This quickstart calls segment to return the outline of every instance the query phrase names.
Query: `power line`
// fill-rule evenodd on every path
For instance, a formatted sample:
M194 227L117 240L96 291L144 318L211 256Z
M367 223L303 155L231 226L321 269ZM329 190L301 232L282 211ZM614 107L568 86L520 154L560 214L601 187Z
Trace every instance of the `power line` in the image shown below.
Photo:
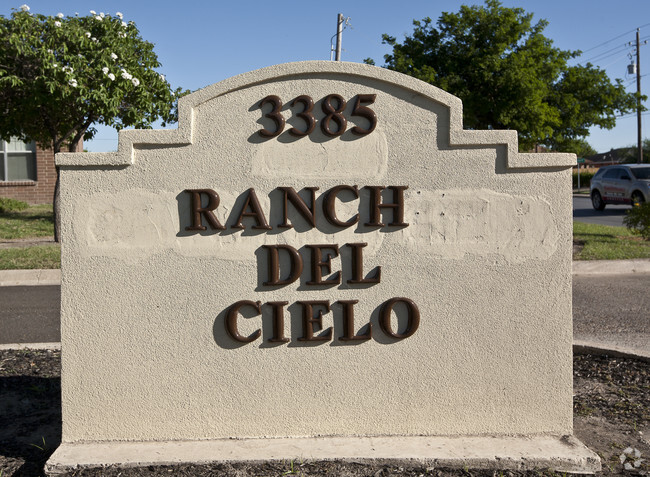
M600 68L605 69L614 64L624 59L629 55L626 54L621 56L620 56L615 60L611 62L604 66L601 66L599 65Z
M629 47L627 43L626 44L620 45L611 49L596 55L589 59L584 62L600 61L607 58L620 53L627 51ZM614 52L610 54L610 52Z
M650 23L648 23L628 31L611 39L597 45L586 50L583 50L579 56L582 56L583 54L596 49L609 43L625 36L631 33L637 31L635 30L640 29L650 25Z

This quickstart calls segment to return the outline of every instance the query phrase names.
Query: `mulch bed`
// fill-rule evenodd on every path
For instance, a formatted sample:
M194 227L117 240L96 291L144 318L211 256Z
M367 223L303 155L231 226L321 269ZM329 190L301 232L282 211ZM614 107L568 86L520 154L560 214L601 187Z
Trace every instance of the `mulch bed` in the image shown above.
M587 355L574 356L574 433L583 442L602 457L603 471L598 475L650 475L650 465L645 459L650 460L650 363L632 359ZM44 463L60 443L61 425L60 386L60 352L39 350L0 351L0 477L19 476L43 476ZM548 471L504 472L435 469L418 467L405 468L337 462L286 462L254 465L240 464L157 466L128 469L110 468L73 471L70 476L199 476L276 476L291 475L314 476L457 476L548 476L557 474Z

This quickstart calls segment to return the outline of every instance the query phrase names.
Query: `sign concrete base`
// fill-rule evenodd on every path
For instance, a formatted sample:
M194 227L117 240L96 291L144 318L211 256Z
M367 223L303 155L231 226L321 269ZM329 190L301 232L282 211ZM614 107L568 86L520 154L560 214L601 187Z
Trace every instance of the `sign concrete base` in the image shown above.
M63 443L46 463L46 475L59 475L75 469L112 466L131 467L158 465L229 463L241 462L256 463L272 461L352 461L360 463L387 465L506 470L550 469L561 472L582 473L593 473L601 470L600 458L572 436L506 437L431 437L421 436L393 437L342 437L208 440L196 441Z

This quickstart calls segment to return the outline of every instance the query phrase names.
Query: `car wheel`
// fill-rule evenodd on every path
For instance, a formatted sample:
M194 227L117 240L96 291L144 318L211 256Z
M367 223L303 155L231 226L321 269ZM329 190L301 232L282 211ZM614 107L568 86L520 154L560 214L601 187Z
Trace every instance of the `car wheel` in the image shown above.
M598 190L594 190L591 195L592 205L594 209L599 210L604 210L606 204L603 200L601 195Z
M632 194L631 199L632 205L633 207L637 207L641 205L645 202L645 198L644 197L640 192L637 191Z

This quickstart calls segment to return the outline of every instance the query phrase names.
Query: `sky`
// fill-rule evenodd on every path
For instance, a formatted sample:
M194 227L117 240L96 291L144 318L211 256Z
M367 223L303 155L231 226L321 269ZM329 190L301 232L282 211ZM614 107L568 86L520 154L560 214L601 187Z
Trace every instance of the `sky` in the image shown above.
M349 19L342 38L342 61L361 62L370 56L379 67L384 64L383 58L391 49L381 43L381 34L387 33L401 41L413 31L413 20L429 17L436 21L442 12L457 12L462 4L483 4L477 0L382 0L276 1L240 0L185 1L65 0L0 0L0 15L9 16L12 9L28 3L31 13L75 15L88 15L90 10L112 14L123 12L124 20L135 22L143 38L153 44L162 66L159 70L173 86L194 91L236 75L275 64L307 60L330 60L338 13ZM631 93L636 90L635 76L626 74L635 48L626 44L635 41L636 29L640 28L641 39L650 39L650 0L502 0L503 6L520 7L534 15L534 21L544 19L550 22L544 33L562 50L582 50L584 54L569 64L590 62L606 70L611 80L622 78ZM587 140L598 152L636 144L637 132L636 114L619 119L613 130L593 128ZM96 152L117 150L117 132L107 127L99 127L94 139L83 144L87 150ZM642 91L650 95L650 60L650 44L641 46ZM650 111L643 119L643 138L650 137Z

